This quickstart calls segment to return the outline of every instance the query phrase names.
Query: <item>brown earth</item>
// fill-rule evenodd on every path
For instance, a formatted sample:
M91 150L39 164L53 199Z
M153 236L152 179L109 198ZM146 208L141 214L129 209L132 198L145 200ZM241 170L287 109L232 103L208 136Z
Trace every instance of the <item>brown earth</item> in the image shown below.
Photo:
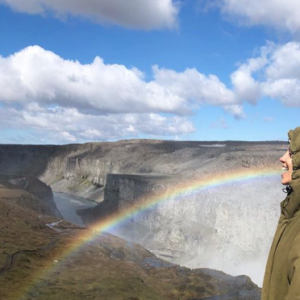
M0 300L25 300L38 299L56 300L65 299L80 300L84 299L119 300L169 300L182 299L186 300L207 299L235 299L252 300L259 299L259 290L248 277L244 276L233 277L220 272L204 269L192 270L174 265L157 258L143 247L105 233L100 234L80 247L75 247L83 242L83 236L90 236L92 232L65 222L54 216L49 207L34 195L22 189L12 189L9 183L1 182L0 190Z

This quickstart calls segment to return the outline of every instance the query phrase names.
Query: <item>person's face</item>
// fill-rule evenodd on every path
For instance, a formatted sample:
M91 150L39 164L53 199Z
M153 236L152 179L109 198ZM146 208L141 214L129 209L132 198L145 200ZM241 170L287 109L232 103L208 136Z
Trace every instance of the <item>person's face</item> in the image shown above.
M281 182L283 185L287 185L291 182L292 178L293 167L292 164L292 155L290 149L288 149L284 155L279 159L282 164L282 168L286 171L281 175Z

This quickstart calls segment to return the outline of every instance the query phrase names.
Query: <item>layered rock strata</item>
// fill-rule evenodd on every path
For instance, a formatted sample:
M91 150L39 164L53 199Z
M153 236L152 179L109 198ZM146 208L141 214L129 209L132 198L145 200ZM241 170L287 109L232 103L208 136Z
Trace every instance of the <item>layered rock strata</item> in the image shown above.
M233 297L240 300L260 300L260 289L246 276L233 277L221 272L204 269L193 270L175 265L160 259L141 246L121 239L106 233L94 234L88 229L78 227L59 219L51 213L48 206L39 198L19 187L21 182L14 189L15 177L13 183L2 180L0 186L0 299L41 300L50 300L71 299L75 300L90 299L115 300L123 299L148 300L187 300L219 297L224 298Z
M97 222L109 214L124 210L131 206L143 206L149 197L160 197L165 192L176 191L177 186L184 185L188 187L190 183L237 172L256 172L273 169L280 169L278 159L288 146L280 142L189 142L135 140L110 143L92 143L81 145L53 146L30 146L4 145L0 146L0 173L25 174L37 176L52 187L54 191L77 195L101 202L99 206L85 212L80 212L87 223ZM127 224L117 233L142 244L155 253L172 261L193 267L204 266L221 269L233 274L245 273L254 277L258 269L261 275L279 212L278 204L282 198L279 175L275 177L256 177L252 181L234 182L189 194L183 192L184 197L180 200L175 197L169 197L168 201L162 202L141 214L133 215Z

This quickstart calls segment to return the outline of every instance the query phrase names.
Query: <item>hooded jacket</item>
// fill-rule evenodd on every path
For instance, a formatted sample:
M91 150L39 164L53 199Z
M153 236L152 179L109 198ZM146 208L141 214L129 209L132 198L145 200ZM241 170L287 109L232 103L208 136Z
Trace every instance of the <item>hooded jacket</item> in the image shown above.
M290 183L290 189L286 198L281 203L281 214L278 225L270 251L266 267L261 300L300 300L300 126L295 129L288 132L290 143L290 148L292 155L292 162L293 166L292 179Z

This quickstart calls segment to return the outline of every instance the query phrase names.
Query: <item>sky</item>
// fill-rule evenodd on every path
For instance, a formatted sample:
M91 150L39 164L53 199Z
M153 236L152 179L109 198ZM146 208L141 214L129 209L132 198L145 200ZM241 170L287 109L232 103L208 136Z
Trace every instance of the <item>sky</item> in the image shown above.
M300 125L300 2L296 0L277 1L273 0L144 0L0 0L0 144L58 144L135 139L193 140L204 141L246 140L251 141L278 140L287 141L287 131Z

